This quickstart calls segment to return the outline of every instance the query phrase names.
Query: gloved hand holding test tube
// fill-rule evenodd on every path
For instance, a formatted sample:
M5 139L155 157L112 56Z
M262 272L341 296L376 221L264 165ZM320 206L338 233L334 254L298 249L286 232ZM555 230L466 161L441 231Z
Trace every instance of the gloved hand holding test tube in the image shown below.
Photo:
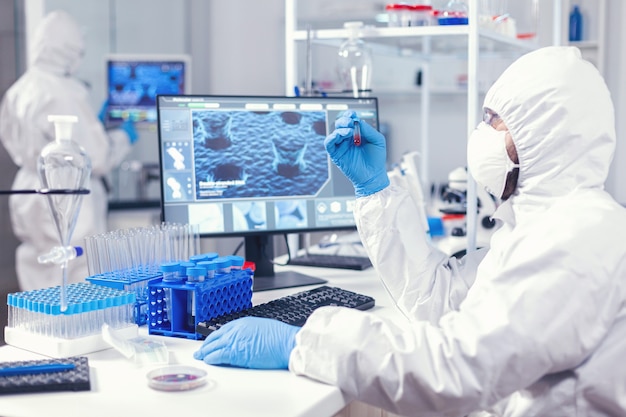
M356 197L368 196L381 190L389 185L386 166L386 140L384 136L368 123L363 123L354 111L348 110L335 120L335 130L328 135L324 143L327 151L331 159L353 184Z

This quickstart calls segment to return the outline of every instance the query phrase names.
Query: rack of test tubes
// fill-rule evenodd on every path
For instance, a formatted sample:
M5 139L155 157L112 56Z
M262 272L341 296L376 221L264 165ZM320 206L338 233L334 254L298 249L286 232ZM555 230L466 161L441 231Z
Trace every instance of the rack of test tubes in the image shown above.
M120 336L137 336L137 327L133 321L132 309L135 302L135 293L86 283L73 283L66 286L67 308L63 312L61 308L61 286L7 294L8 320L5 330L5 340L7 344L53 357L61 357L84 354L111 347L101 339L101 328L105 324L119 332Z
M147 323L148 281L161 277L160 265L165 262L188 260L198 254L200 245L197 225L164 223L160 225L117 230L97 235L90 236L85 239L85 250L90 275L87 279L90 283L132 292L136 294L136 298L133 311L134 322L138 325L143 325Z
M196 332L196 325L201 321L206 321L221 315L240 311L252 307L253 270L248 268L243 268L244 258L237 256L220 257L215 253L194 256L187 262L170 262L161 264L162 278L149 281L148 320L148 330L150 334L197 339L204 338L202 334Z

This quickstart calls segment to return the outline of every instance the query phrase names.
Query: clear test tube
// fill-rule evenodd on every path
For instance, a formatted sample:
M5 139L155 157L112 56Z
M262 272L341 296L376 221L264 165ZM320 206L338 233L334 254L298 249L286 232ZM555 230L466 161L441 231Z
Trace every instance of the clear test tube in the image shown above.
M95 272L97 269L96 265L97 259L94 252L94 246L95 238L92 236L87 236L85 239L85 254L87 261L88 270L89 276L96 275L97 272Z
M191 243L191 254L196 254L200 252L200 243L199 224L189 224L190 235Z
M187 315L188 320L188 324L191 329L195 329L196 321L196 298L195 289L190 289L188 292ZM206 269L199 267L191 267L186 270L187 278L187 284L191 284L195 286L196 283L199 283L204 281L206 273Z
M163 277L162 282L166 284L169 283L173 283L182 282L182 278L179 273L180 271L180 262L169 262L167 263L162 263L160 267ZM168 287L164 287L163 290L164 294L164 298L166 310L166 314L167 318L171 321L172 315L172 290Z

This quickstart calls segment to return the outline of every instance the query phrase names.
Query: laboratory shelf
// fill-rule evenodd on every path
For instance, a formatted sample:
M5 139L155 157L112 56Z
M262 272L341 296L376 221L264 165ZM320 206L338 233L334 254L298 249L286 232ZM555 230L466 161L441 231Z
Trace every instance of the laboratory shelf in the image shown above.
M360 37L370 43L407 47L411 45L418 47L422 46L424 38L451 37L458 37L459 42L466 39L470 31L470 25L451 25L445 26L397 27L371 27L365 26L360 32ZM294 32L292 37L294 41L305 41L310 38L313 43L324 43L330 46L337 46L350 35L347 29L323 29L321 30L298 30ZM478 29L479 36L496 42L503 48L516 48L520 50L532 50L538 47L537 42L521 40L510 36L506 36L487 29ZM413 44L406 41L413 39ZM457 45L457 49L464 45ZM467 49L467 43L463 46Z
M430 97L435 94L453 94L464 93L467 97L467 128L468 136L480 119L479 97L484 93L479 86L478 73L480 59L499 56L513 59L541 46L537 40L522 40L479 27L479 0L467 0L469 24L465 25L400 27L380 27L366 24L360 31L360 37L370 45L375 56L387 55L404 56L420 61L422 76L422 87L396 92L399 96L410 94L418 95L421 104L420 127L421 146L419 150L423 161L419 171L420 179L425 185L429 184L428 177L429 142L430 128L429 123ZM297 0L285 0L285 91L290 95L297 84L298 62L297 45L304 45L306 49L305 90L311 86L312 45L337 46L350 36L348 30L343 28L313 28L309 25L305 30L300 27L306 22L298 20ZM467 76L467 88L437 89L429 78L433 56L446 56L466 60ZM570 0L552 0L552 45L566 45L567 22ZM476 184L469 176L467 193L467 246L470 251L476 249L476 235L477 205ZM570 43L583 50L593 52L597 55L596 64L602 73L604 59L603 44L604 39L603 30L598 30L598 42L592 41ZM597 7L598 27L603 29L606 11L606 0L599 0L593 4ZM395 91L383 88L379 94L389 95Z

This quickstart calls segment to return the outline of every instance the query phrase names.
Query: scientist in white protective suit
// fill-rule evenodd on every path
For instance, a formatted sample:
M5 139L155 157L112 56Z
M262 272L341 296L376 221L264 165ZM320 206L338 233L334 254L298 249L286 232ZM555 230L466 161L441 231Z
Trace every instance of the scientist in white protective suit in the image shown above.
M92 167L90 188L91 193L84 196L72 240L73 246L84 246L84 237L94 234L106 232L107 210L107 197L102 178L121 162L131 149L131 145L138 137L132 123L126 123L122 129L115 129L107 132L88 102L88 91L82 82L73 77L83 57L85 46L82 33L76 21L65 11L54 11L45 16L29 43L29 68L7 91L0 106L0 139L14 162L19 168L13 183L12 189L40 189L41 185L37 170L37 161L42 148L55 139L54 124L47 120L48 115L76 115L79 121L73 127L73 139L84 148L91 160ZM16 270L20 289L24 291L52 286L61 285L61 275L58 264L38 264L37 257L60 245L58 234L45 195L11 195L9 205L13 231L21 242L16 252ZM84 281L88 274L86 260L84 256L71 260L68 267L68 282Z
M516 416L589 417L626 415L626 244L626 210L603 189L615 148L614 111L608 89L598 71L574 47L547 47L527 54L512 64L491 87L484 100L485 118L468 140L468 167L478 183L503 200L494 215L503 225L493 234L489 248L471 252L461 260L447 257L427 243L419 222L409 222L417 209L406 191L389 185L385 168L385 141L383 136L362 122L363 145L356 147L351 143L355 114L351 112L336 120L336 130L325 139L328 153L355 186L357 198L355 214L360 235L382 281L408 320L392 322L372 313L328 306L315 311L301 329L269 319L245 318L232 321L208 336L194 356L210 364L226 364L254 368L289 368L293 373L336 385L349 396L402 415L429 416Z

